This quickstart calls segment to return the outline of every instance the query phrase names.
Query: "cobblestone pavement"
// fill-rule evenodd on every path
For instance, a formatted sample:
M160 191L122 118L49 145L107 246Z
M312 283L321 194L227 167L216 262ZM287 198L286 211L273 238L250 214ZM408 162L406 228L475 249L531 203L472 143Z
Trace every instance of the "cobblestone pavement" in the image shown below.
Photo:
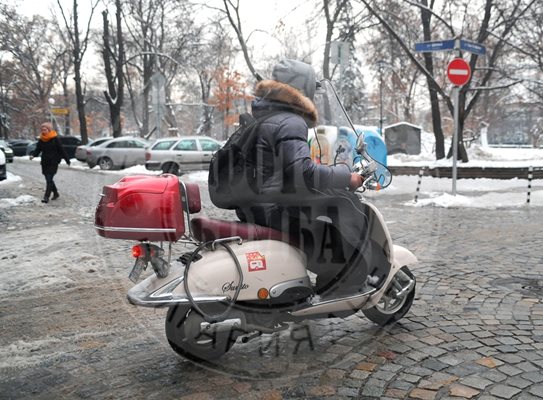
M0 208L1 239L0 255L0 398L184 399L349 399L353 398L414 399L543 399L543 237L541 208L504 209L496 210L413 208L402 205L406 198L381 196L375 200L388 222L394 241L414 251L420 263L412 269L417 279L416 299L410 312L395 326L382 330L358 314L349 318L313 321L293 326L279 336L258 338L246 344L237 343L219 362L198 365L179 357L169 348L163 331L165 311L129 306L125 294L131 285L126 277L132 263L129 253L131 242L99 239L92 228L93 209L74 207L75 199L62 198L56 203ZM16 185L0 188L0 197L16 197L21 189ZM41 195L41 184L25 188L26 193ZM14 251L24 242L23 252Z

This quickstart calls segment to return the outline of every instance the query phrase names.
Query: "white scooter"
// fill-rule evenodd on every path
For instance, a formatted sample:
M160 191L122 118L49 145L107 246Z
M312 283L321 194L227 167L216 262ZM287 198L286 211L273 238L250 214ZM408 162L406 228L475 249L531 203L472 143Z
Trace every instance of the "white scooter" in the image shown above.
M408 249L393 244L383 217L375 206L361 198L370 226L370 238L379 244L382 256L361 285L362 289L353 293L337 292L334 287L327 291L319 292L313 274L308 270L306 255L284 233L260 226L193 215L201 210L199 185L180 181L175 175L165 174L160 176L128 176L113 185L105 186L95 213L95 228L102 237L140 241L131 249L136 261L129 278L135 283L149 264L155 272L129 290L128 299L132 304L147 307L169 307L165 324L167 338L174 351L187 358L195 360L210 360L223 356L237 341L244 342L264 334L271 334L289 328L288 323L317 318L344 317L360 311L372 321L380 325L390 324L402 318L411 307L415 293L415 279L408 267L418 261ZM359 137L356 147L361 159L354 167L365 179L362 190L373 190L389 185L391 177L387 169L370 157L364 145L363 137ZM320 83L327 97L319 103L326 106L321 115L346 114L329 83ZM173 245L190 243L191 249L172 262ZM338 126L349 126L348 121L340 121ZM328 117L327 126L333 120ZM345 282L338 280L337 286Z

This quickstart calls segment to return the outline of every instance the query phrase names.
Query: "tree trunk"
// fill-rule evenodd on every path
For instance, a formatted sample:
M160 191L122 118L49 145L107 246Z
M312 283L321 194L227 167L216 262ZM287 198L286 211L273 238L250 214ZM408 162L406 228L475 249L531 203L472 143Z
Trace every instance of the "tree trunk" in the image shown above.
M64 75L62 83L63 93L64 102L63 106L68 110L68 112L65 116L64 127L64 134L68 136L69 135L71 134L70 119L69 92L67 82L67 75Z
M469 162L467 152L463 143L463 130L464 124L466 117L465 107L466 99L466 94L467 92L465 88L460 89L459 96L459 104L456 106L459 108L458 113L459 122L458 134L458 138L457 146L458 150L457 155L458 155L457 159L463 162ZM447 158L451 158L453 156L453 152L454 144L452 139L451 142L451 146L448 151Z
M213 112L214 108L208 105L210 96L211 88L211 84L212 80L208 76L207 72L203 71L198 73L199 77L201 92L201 100L204 105L202 108L202 114L200 118L200 122L199 126L197 130L198 134L210 136L213 123Z
M444 158L445 156L444 136L441 123L441 115L438 94L435 87L435 82L427 76L427 83L431 106L432 124L436 144L435 151L436 159L438 160ZM421 16L423 28L424 41L431 41L431 33L430 24L432 15L429 10L425 9L428 5L427 0L422 0ZM432 77L434 75L433 68L433 61L431 53L423 53L424 59L425 67Z
M74 47L73 51L74 61L74 71L75 77L74 77L76 89L76 99L80 129L80 135L83 143L87 143L88 141L87 125L86 120L84 94L82 89L81 76L81 60L82 54L79 35L77 1L78 0L74 0L73 4L74 8L73 10L74 22Z
M113 137L118 137L122 135L122 128L121 113L124 95L124 78L123 74L124 54L124 43L122 33L121 6L120 0L115 0L116 12L116 34L117 56L114 61L115 69L115 75L113 75L111 64L111 56L115 54L110 45L109 24L107 15L107 11L103 11L103 55L105 71L108 87L108 91L105 91L104 94L109 106L111 124Z

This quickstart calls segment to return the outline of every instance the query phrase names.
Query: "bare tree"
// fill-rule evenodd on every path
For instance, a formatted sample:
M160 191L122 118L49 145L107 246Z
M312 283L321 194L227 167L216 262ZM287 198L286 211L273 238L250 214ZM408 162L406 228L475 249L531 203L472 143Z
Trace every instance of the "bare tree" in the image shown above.
M481 10L474 6L470 8L466 7L458 9L451 8L449 20L460 11L464 12L463 24L459 30L478 43L484 44L491 36L495 39L488 45L489 53L486 59L487 66L483 69L477 68L478 54L471 54L469 60L470 67L474 73L468 83L461 88L459 98L459 114L460 132L458 144L458 154L464 163L469 160L462 142L462 132L466 120L484 91L494 88L491 84L498 63L503 55L503 47L515 28L519 19L532 7L536 0L513 0L503 7L494 0L486 0ZM444 86L439 84L432 73L422 64L402 38L398 35L388 22L383 12L367 0L360 0L379 21L388 32L400 45L406 54L417 67L432 84L432 88L442 97L452 116L454 112L454 108L451 98L446 94ZM408 3L432 13L440 23L448 24L450 31L454 38L461 36L451 23L447 23L444 18L438 16L430 9L422 4L407 1ZM503 84L502 80L499 87L508 86L519 82L510 81ZM452 143L448 156L452 156ZM471 14L467 14L468 10L471 10Z
M73 98L69 85L69 78L73 71L73 66L72 53L70 49L69 41L64 30L61 28L58 18L53 21L59 38L57 42L52 44L51 49L57 56L59 60L58 65L58 79L62 88L62 100L63 104L62 106L67 112L64 117L64 135L70 135L71 131L71 106Z
M525 17L521 21L514 36L508 44L508 50L515 54L514 61L514 68L513 73L516 75L523 73L524 80L523 85L530 93L538 103L543 104L543 7L543 3L538 2L527 12Z
M189 8L191 4L179 2L175 0L127 0L124 15L124 20L127 28L128 36L126 41L127 61L126 83L130 95L133 112L137 120L141 135L148 135L153 133L149 128L150 122L149 115L151 86L151 78L155 72L159 72L165 75L167 100L171 93L171 85L177 75L179 67L191 65L185 59L186 49L191 46L195 36L192 21L186 16L191 14ZM176 125L174 114L169 110L168 118L171 125ZM138 99L141 99L141 120L138 116Z
M111 40L109 30L108 11L102 11L103 23L103 44L102 53L108 89L103 92L109 107L111 124L114 138L122 135L121 113L124 96L124 75L123 71L125 61L124 40L122 32L122 22L121 18L122 10L120 0L115 0L116 33L115 40Z
M12 101L11 96L13 88L17 81L13 72L14 70L12 65L8 60L7 62L0 58L0 138L7 139L10 128L11 113L17 110Z
M95 0L91 5L90 14L87 21L87 26L83 36L80 35L79 23L78 0L73 0L73 8L69 16L65 12L60 0L57 0L57 4L60 10L66 30L72 53L72 59L74 67L74 78L76 94L76 98L81 140L85 145L88 141L87 125L85 115L85 96L83 92L81 69L83 58L87 50L89 42L90 26L94 11L100 0Z
M236 0L235 3L231 0L223 0L224 7L223 11L224 11L231 25L235 32L242 50L246 64L250 71L253 76L258 80L260 79L260 75L256 71L251 60L248 49L246 39L243 34L242 30L242 26L240 16L240 11L239 0Z
M58 81L59 66L61 54L52 52L52 44L56 40L54 31L49 20L37 15L29 19L18 14L15 10L4 5L0 5L1 9L0 18L0 46L3 51L9 53L13 59L10 68L12 75L10 89L19 110L15 119L21 130L32 125L34 131L44 119L48 118L49 110L48 100L53 87Z
M435 151L436 159L441 159L445 157L444 136L441 121L441 112L439 102L438 91L436 87L436 81L426 76L426 80L431 107L432 123L436 146ZM421 18L423 30L423 41L432 41L431 20L433 16L432 11L434 8L435 0L431 0L430 5L428 5L428 0L421 0ZM424 61L424 65L429 74L434 76L434 63L431 53L423 53Z
M197 134L207 135L211 135L213 123L213 119L215 106L211 102L212 88L216 81L217 76L219 72L231 64L232 58L234 54L232 40L219 20L213 22L207 27L212 35L207 37L206 43L196 48L198 52L199 56L191 57L192 68L196 71L198 78L200 90L200 99L202 106L202 112L197 130Z
M332 75L330 69L330 53L331 45L334 29L336 28L336 24L340 18L341 14L345 11L349 2L346 0L335 0L335 2L331 0L323 0L323 9L325 16L326 25L325 44L323 58L323 77L326 79L331 79ZM331 9L331 3L335 3L335 8Z

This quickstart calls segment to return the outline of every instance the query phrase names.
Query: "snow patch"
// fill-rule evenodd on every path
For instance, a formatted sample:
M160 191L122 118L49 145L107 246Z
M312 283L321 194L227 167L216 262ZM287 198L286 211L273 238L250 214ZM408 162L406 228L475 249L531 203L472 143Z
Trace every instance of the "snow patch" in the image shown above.
M430 193L430 198L420 199L416 202L413 200L404 204L408 206L420 207L431 206L446 208L467 208L494 209L509 207L516 207L527 206L527 193L502 193L492 192L477 196L468 196L457 194L456 196L446 193L442 194L436 193ZM531 193L529 204L543 206L543 191L538 191Z
M51 358L51 354L44 354L41 350L49 347L52 345L60 343L63 340L56 338L47 338L30 342L22 340L0 347L0 369L23 367L37 364L43 360Z
M8 171L7 174L7 178L4 180L0 181L0 185L6 185L11 183L16 182L22 181L22 178L17 175L15 175Z
M30 195L21 195L14 199L12 198L0 199L0 208L6 208L16 206L37 204L39 200L35 197Z

